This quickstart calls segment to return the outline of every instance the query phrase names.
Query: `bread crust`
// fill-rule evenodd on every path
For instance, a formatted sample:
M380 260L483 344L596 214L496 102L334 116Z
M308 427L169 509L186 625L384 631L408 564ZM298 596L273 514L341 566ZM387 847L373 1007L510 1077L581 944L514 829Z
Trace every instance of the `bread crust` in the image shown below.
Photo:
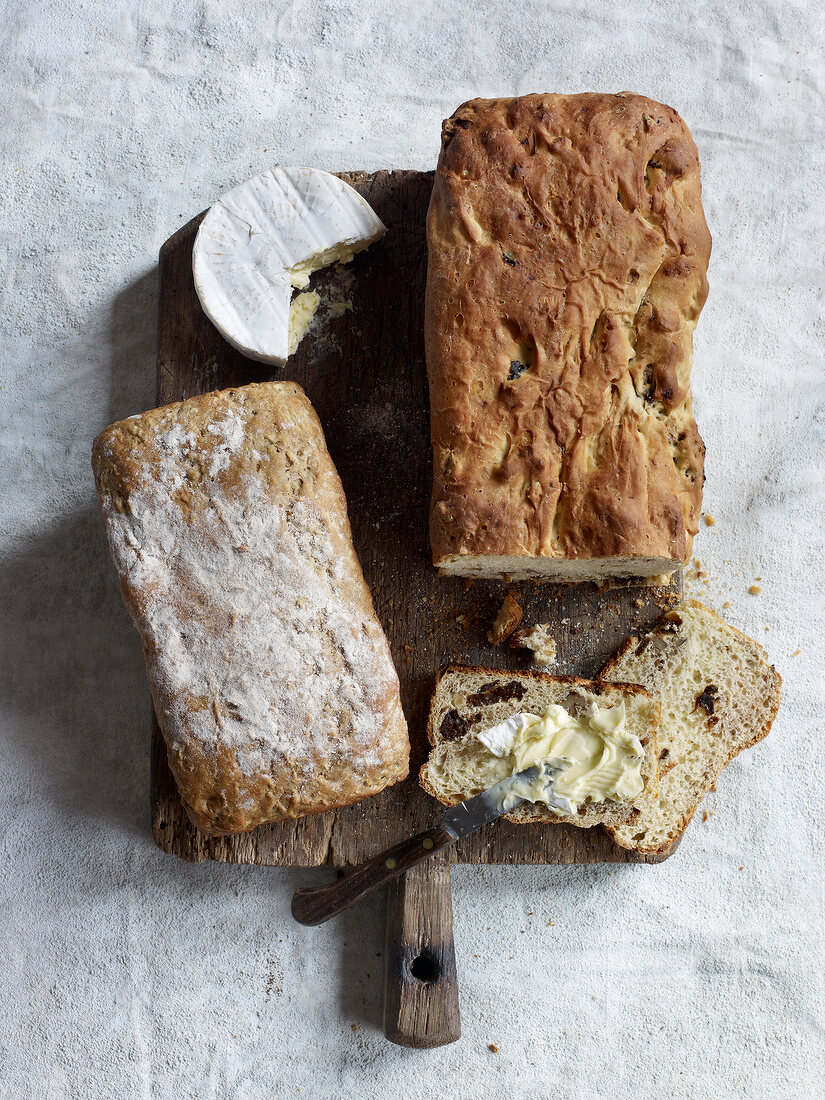
M396 672L352 543L342 485L328 453L318 417L300 386L290 382L257 384L203 395L112 424L95 440L92 462L124 601L142 637L148 677L170 764L189 816L200 829L216 835L240 833L262 824L346 806L407 777L409 744Z
M655 844L627 840L608 826L607 830L615 842L624 848L647 854L660 854L669 850L683 834L708 790L712 789L721 773L740 752L757 744L768 735L780 707L782 679L775 667L767 661L767 654L759 643L728 623L714 610L693 599L685 599L681 605L695 608L710 616L723 626L726 631L736 636L759 664L765 666L770 673L770 691L762 701L765 709L750 735L733 743L729 754L705 772L701 790L695 802L676 821L666 842ZM641 642L639 636L630 636L605 666L599 675L601 682L612 683L611 673L628 653ZM664 614L647 636L657 634L664 640L672 633L667 627L679 613L679 607ZM666 774L670 769L659 761L660 774Z
M479 675L492 679L503 678L519 681L527 680L537 683L550 683L579 689L597 697L607 690L645 697L653 703L655 712L648 731L646 795L655 792L657 779L656 764L656 734L660 713L660 706L647 690L639 685L619 683L602 683L575 676L554 676L537 669L523 670L493 669L481 666L448 665L439 670L434 686L428 718L427 731L429 744L433 747L439 742L435 724L439 686L446 676L456 673L466 676ZM632 822L638 814L638 810L632 806L623 811L614 802L590 803L576 815L560 815L539 804L525 805L501 816L514 824L569 824L586 828L603 823L608 814L623 823ZM453 804L439 795L429 778L427 761L419 771L419 783L426 792L444 805Z
M622 559L613 572L662 572L688 559L701 508L704 450L692 413L690 378L693 329L707 295L706 275L711 242L702 210L698 155L689 131L675 111L642 96L587 93L469 101L446 120L427 224L429 254L425 330L434 468L429 537L436 566L461 574L463 559L504 556L538 560L544 570L566 561ZM491 562L489 576L508 566Z

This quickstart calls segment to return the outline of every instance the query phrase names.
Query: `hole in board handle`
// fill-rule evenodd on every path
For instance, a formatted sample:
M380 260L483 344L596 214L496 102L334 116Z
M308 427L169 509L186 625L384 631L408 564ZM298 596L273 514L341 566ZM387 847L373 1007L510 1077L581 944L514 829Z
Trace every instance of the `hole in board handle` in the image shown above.
M413 977L425 984L430 984L437 980L440 972L438 963L430 956L426 954L421 954L412 960L410 967L410 972Z

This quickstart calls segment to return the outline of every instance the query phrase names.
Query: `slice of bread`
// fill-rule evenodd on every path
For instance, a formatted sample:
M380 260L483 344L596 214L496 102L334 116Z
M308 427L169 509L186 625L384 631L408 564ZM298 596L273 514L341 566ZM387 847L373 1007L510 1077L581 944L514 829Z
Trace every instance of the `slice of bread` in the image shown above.
M644 853L659 853L668 849L688 825L700 801L713 786L720 772L740 751L757 743L768 734L780 702L781 679L759 644L729 625L701 603L690 600L662 617L654 630L641 640L632 636L601 672L601 680L639 683L660 699L662 716L658 736L659 772L658 790L634 821L607 828L619 845Z
M641 772L646 787L638 799L631 802L604 801L584 803L574 815L560 815L543 804L524 803L505 817L511 822L525 824L566 822L583 828L607 822L617 825L635 820L655 787L657 749L656 734L660 707L647 691L636 685L604 684L573 677L553 677L535 670L521 671L451 666L439 672L429 713L428 736L433 749L420 774L421 785L428 793L446 805L453 805L478 793L490 784L484 781L484 761L488 753L475 735L521 711L542 715L550 704L560 704L576 716L593 702L601 709L625 703L628 731L637 736L646 750Z

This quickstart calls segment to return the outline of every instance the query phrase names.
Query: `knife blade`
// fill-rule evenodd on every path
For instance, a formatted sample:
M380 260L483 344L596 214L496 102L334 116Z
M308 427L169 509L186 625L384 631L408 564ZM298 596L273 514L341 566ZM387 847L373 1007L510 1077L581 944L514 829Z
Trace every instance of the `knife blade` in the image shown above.
M558 770L532 766L446 810L439 825L399 843L336 880L318 888L298 888L292 899L292 915L301 924L318 925L341 913L381 886L423 860L439 852L527 801L513 792L514 786L523 781L534 782L542 769L550 784Z
M523 804L527 799L514 795L507 801L513 787L522 781L534 782L538 777L540 769L534 765L517 774L507 777L499 783L464 801L448 809L442 816L442 827L455 833L456 839L462 839L479 828L494 821L503 814Z

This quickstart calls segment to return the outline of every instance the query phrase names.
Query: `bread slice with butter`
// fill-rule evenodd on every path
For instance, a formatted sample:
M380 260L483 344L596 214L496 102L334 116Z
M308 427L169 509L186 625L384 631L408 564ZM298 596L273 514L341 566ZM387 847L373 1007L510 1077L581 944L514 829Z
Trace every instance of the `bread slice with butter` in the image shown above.
M565 757L558 788L566 781L565 795L569 811L539 802L526 802L505 816L518 824L564 822L585 828L602 823L633 823L656 788L658 704L642 687L620 684L604 684L573 677L553 677L537 671L517 671L451 666L439 673L430 709L428 731L432 751L420 774L421 787L444 804L453 806L533 761L496 743L503 728L517 715L550 716L553 727L543 741ZM619 728L599 738L594 727L611 712L620 719ZM587 745L591 759L574 759L569 746L572 734L577 745ZM631 771L638 777L636 794L618 796L616 786L632 791L634 782L626 782ZM571 774L579 773L575 785L568 782ZM595 785L587 779L592 775L599 777ZM624 708L618 716L613 708Z
M666 851L686 828L706 793L713 787L721 771L739 752L757 743L768 734L780 703L781 679L761 646L698 602L690 600L663 617L652 632L643 638L631 637L601 672L602 682L629 681L644 686L661 701L662 720L658 735L659 788L633 821L608 826L608 830L620 846L649 854Z

